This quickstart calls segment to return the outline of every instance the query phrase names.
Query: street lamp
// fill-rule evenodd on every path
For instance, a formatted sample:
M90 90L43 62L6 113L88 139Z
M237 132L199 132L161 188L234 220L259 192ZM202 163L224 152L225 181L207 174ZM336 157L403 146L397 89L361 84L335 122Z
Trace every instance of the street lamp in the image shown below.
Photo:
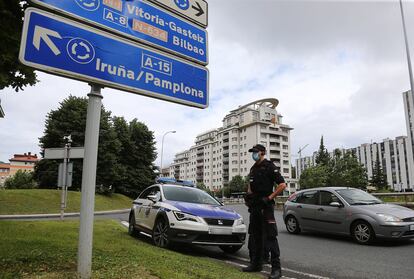
M170 133L176 133L176 131L169 131L165 133L162 138L161 156L160 170L162 174L163 164L163 154L164 140L165 136Z

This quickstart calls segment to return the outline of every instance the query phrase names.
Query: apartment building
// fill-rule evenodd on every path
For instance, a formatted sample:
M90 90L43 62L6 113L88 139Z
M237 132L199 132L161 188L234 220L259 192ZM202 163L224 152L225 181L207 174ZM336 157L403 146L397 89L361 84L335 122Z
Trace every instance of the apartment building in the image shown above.
M19 154L14 154L13 158L9 159L10 163L8 163L0 162L0 186L4 185L5 180L10 177L14 175L18 170L21 170L26 172L30 172L34 171L34 167L36 163L39 160L36 154L32 156L31 152L27 152L29 153Z
M279 100L271 98L259 100L250 103L231 111L225 116L221 127L199 134L195 140L195 145L184 151L176 154L174 161L170 167L170 176L178 179L189 180L195 183L202 183L214 191L218 191L227 184L237 175L247 176L254 162L248 150L255 144L259 143L267 147L267 158L274 162L282 174L287 180L291 178L291 148L290 135L291 127L283 123L283 116L276 110ZM293 179L289 185L295 189L296 185Z
M379 143L366 143L354 148L346 149L339 149L342 154L346 152L353 152L356 156L358 160L367 170L368 179L372 178L374 167L378 157L381 166L386 175L389 186L396 191L405 191L412 188L412 180L410 180L410 172L409 163L410 159L408 153L409 139L405 136L400 136L393 140L388 138ZM297 173L298 177L300 177L301 172L307 168L316 165L315 159L318 152L314 152L312 156L305 157L300 160L296 159ZM333 151L329 154L333 157Z

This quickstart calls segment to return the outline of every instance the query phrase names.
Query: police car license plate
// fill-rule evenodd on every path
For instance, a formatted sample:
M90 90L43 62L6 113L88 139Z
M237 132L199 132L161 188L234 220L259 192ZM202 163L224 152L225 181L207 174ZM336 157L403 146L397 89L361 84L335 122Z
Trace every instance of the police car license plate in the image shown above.
M209 230L209 234L218 235L230 235L232 234L232 230L228 228L216 228L210 227Z
M410 225L410 230L413 231L414 231L414 225Z

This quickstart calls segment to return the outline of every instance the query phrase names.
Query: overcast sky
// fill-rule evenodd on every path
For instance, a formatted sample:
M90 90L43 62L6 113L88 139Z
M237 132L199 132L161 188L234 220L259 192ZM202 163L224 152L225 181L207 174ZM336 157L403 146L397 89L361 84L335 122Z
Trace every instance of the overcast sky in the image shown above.
M208 0L209 12L210 88L210 107L204 110L196 109L106 88L103 92L105 108L117 116L123 116L128 120L135 118L147 124L156 135L158 151L160 150L162 133L175 129L177 134L167 135L165 143L164 163L171 162L175 153L189 148L194 142L195 136L203 131L221 126L223 117L231 110L249 102L263 98L277 98L280 102L278 110L284 117L284 123L292 126L292 159L296 158L298 147L309 144L304 154L309 155L318 148L320 136L324 135L326 145L330 149L338 147L351 148L366 142L377 141L406 134L402 92L409 89L409 84L400 13L398 1L314 1L242 0ZM40 83L16 94L11 88L0 91L0 97L7 118L0 119L0 161L7 161L13 154L26 152L39 153L38 139L43 133L46 114L59 106L59 102L71 94L77 96L86 96L90 87L84 83L46 74L39 73ZM414 2L404 0L407 24L412 53L414 53Z

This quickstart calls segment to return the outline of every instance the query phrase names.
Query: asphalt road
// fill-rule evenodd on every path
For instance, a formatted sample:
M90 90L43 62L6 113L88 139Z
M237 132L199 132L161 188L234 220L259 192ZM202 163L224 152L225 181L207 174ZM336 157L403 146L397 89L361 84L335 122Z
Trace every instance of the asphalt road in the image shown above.
M317 233L305 232L298 235L292 235L288 234L283 223L281 211L276 211L275 215L277 220L279 231L278 239L280 244L282 265L285 278L308 279L349 278L402 279L409 279L414 278L414 239L402 242L378 242L369 246L363 246L353 243L349 237L336 236ZM179 252L200 257L209 257L221 260L240 267L247 264L248 253L247 244L234 256L225 255L219 248L211 247L188 247L182 246L175 249ZM102 216L96 216L97 219L106 218L114 219L124 223L128 220L128 214L114 214ZM247 208L243 205L233 205L228 207L233 208L243 216L248 226L248 215ZM143 237L142 240L151 242L150 237ZM265 268L269 272L269 265Z
M284 270L283 274L288 278L314 278L318 279L329 278L366 278L387 279L391 278L406 279L414 278L414 240L400 242L390 241L386 242L382 241L369 246L363 246L356 244L348 237L328 235L319 233L305 232L298 235L292 235L288 234L283 223L281 211L276 211L275 215L278 223L279 235L278 239L281 251L281 259ZM217 248L211 247L182 247L177 251L196 256L206 256L230 262L241 266L247 264L248 252L246 244L234 257L228 257ZM248 226L248 215L247 208L243 205L233 205L229 207L234 209L242 215ZM120 221L127 221L127 214L118 214L105 217L116 219Z

